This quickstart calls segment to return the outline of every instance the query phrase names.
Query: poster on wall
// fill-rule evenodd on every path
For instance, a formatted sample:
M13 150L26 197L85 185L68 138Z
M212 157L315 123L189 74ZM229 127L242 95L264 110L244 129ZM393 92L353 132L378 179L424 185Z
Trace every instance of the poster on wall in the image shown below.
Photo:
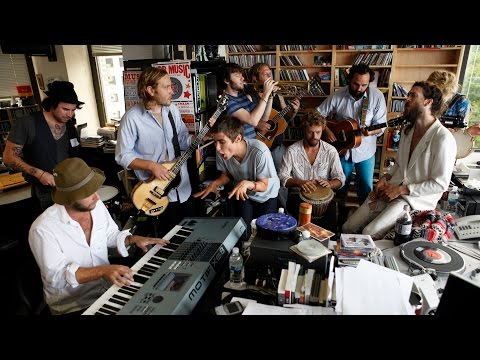
M134 70L125 70L123 74L124 91L125 105L125 109L126 111L135 105L139 103L137 85L139 77L140 77L141 71Z
M190 65L190 61L171 61L167 62L158 62L151 65L154 67L159 67L165 69L170 76L172 84L172 89L173 93L172 98L172 103L175 103L179 110L183 120L188 128L189 132L195 132L195 123L194 100L192 85L192 79Z

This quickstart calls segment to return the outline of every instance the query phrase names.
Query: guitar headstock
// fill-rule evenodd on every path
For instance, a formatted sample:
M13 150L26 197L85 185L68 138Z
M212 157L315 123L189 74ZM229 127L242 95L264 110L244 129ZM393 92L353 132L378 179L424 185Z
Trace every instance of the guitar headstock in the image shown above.
M406 125L410 122L402 115L400 116L387 121L387 123L389 127L393 127Z
M219 95L217 102L217 111L223 112L226 108L228 104L228 96L225 94L221 94L223 95Z

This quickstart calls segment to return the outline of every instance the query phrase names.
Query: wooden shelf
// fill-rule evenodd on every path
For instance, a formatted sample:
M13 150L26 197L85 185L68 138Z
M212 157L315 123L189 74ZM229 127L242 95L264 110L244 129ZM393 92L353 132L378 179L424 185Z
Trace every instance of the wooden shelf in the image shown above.
M312 50L281 50L281 45L276 45L276 51L239 52L233 53L227 51L227 62L230 56L268 55L271 60L270 65L275 74L275 79L280 79L280 70L284 76L287 71L293 72L305 70L307 75L311 78L321 72L330 73L330 80L321 81L322 88L327 95L304 96L301 101L306 110L315 108L324 101L326 97L342 87L335 80L336 70L350 68L358 55L362 53L391 53L390 65L370 65L371 68L378 72L388 74L388 87L378 87L386 96L387 111L390 112L393 100L403 102L408 98L400 96L393 96L393 82L399 83L408 90L414 82L426 80L431 72L438 69L444 69L454 72L458 75L461 68L465 46L456 46L440 48L402 48L392 44L390 49L337 49L337 45L315 45L316 49ZM395 150L386 148L386 140L377 145L377 151L381 151L381 155L379 173L383 173L385 160L389 156L393 156ZM293 56L304 65L289 66L281 64L281 57ZM281 80L282 83L289 83L306 84L306 80ZM324 61L332 64L318 65L314 61ZM256 44L256 49L272 48ZM291 143L298 140L289 138L285 143ZM318 59L319 55L325 59ZM386 132L391 130L387 127Z

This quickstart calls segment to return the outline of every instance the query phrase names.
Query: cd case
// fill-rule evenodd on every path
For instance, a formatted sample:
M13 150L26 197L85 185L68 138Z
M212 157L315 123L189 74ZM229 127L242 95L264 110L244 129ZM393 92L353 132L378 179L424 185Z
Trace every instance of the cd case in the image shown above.
M297 227L297 230L301 232L307 229L310 233L311 237L319 241L322 241L329 238L335 234L332 232L319 226L312 223L307 223L307 224Z
M342 249L360 250L373 250L376 246L373 240L370 235L358 234L343 234L343 232L340 236L341 244Z

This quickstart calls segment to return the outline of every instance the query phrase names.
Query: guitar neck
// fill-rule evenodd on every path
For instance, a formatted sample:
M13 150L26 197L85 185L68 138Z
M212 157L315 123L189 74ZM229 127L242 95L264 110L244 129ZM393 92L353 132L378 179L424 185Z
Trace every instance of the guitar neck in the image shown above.
M286 107L279 112L278 113L274 118L273 121L276 122L281 118L282 118L289 112L292 107L291 103L290 105L289 103ZM301 94L300 94L295 97L299 99L299 100L305 95Z
M178 174L182 166L188 159L190 157L194 150L196 150L199 144L203 139L210 129L210 125L207 120L206 124L198 134L187 150L183 154L180 158L171 169L171 172L176 175ZM213 119L216 120L223 110L217 109L213 115Z

